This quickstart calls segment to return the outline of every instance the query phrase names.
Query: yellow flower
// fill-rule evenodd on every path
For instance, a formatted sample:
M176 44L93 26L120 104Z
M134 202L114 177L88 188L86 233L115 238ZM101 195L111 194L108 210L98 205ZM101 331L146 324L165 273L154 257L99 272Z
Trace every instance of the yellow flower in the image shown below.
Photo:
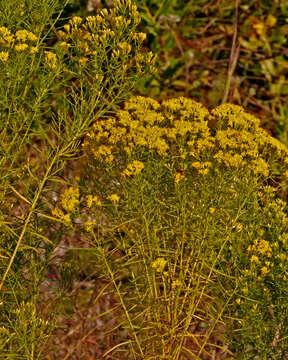
M100 13L101 13L101 15L106 17L107 15L108 17L108 10L106 9L102 9Z
M86 221L84 224L85 230L88 232L92 232L96 224L95 223L90 221Z
M3 26L1 27L0 28L0 35L4 37L7 36L9 36L11 33L9 29Z
M9 53L5 51L1 51L0 54L0 61L3 61L1 62L6 63L8 59L9 55Z
M65 49L69 49L67 48L71 47L71 45L64 41L62 41L61 43L60 41L60 46Z
M56 54L50 51L46 51L44 52L45 54L45 61L48 66L53 69L57 68L56 67L56 65L57 59Z
M140 173L144 167L144 164L141 162L137 160L135 160L130 164L128 164L127 169L122 172L122 175L128 175L128 176L132 175L136 175Z
M64 27L65 31L68 32L70 31L70 25L69 24L65 24Z
M107 197L107 199L111 200L113 202L114 202L118 203L120 199L120 198L117 194L113 194Z
M22 44L16 44L15 46L15 50L19 52L24 51L28 48L28 45L24 43L20 43Z
M250 259L250 261L255 263L259 264L260 262L258 257L254 255L252 255Z
M76 26L80 24L81 24L82 20L82 18L78 16L74 16L73 18L69 20L69 23Z
M60 31L57 32L58 38L61 39L66 39L67 35L66 33L60 30Z
M133 39L138 42L141 43L146 39L146 34L141 32L139 33L133 33L132 36Z
M87 208L88 206L90 208L93 204L94 202L96 206L102 206L102 204L99 198L97 197L99 196L88 195L87 198Z
M16 40L24 42L27 40L33 41L37 41L37 35L36 37L33 33L26 30L20 30L15 33Z
M0 44L4 44L2 45L11 47L10 46L15 40L14 35L12 35L9 29L5 27L0 27Z
M265 24L261 22L258 23L253 25L253 27L256 31L256 32L259 36L263 36L265 33Z
M131 49L131 48L130 44L129 44L125 42L120 42L118 45L121 51L122 55L125 55L130 53Z
M178 172L175 174L175 182L178 184L180 181L181 180L184 178L185 178L185 176Z
M214 214L214 213L216 209L212 207L210 208L209 209L210 214Z
M55 216L55 217L60 219L69 224L71 223L71 221L70 214L64 214L64 213L60 208L56 207L52 210L52 215Z
M33 54L37 53L39 51L38 47L34 46L36 47L31 47L30 49L30 53Z
M79 60L79 64L83 66L85 66L87 63L89 59L85 57L80 57Z
M164 269L167 263L167 261L163 258L158 257L152 264L152 268L156 270L158 272L163 272Z
M264 277L267 273L269 273L270 270L265 266L261 268L261 273Z
M247 252L254 251L255 253L259 253L264 256L271 257L272 257L272 249L268 241L263 239L258 239L254 240L254 245L250 245L247 250L249 251Z
M174 290L175 287L179 287L183 284L182 283L179 279L177 279L173 281L172 283L172 287Z
M69 212L73 212L75 209L75 208L79 203L79 190L80 189L71 187L66 189L65 190L61 195L60 198L62 207L67 211Z

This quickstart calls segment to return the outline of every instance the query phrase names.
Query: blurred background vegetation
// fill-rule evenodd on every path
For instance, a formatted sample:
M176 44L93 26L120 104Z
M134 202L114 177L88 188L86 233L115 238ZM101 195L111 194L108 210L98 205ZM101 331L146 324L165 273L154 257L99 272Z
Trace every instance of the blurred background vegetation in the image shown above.
M158 73L148 81L142 82L134 94L147 95L159 100L180 96L187 96L204 104L210 109L221 103L226 82L235 27L236 1L226 0L134 0L143 18L138 30L148 34L144 46L158 54ZM237 39L236 44L239 48L239 52L234 59L236 65L233 74L228 99L231 103L241 105L261 119L263 125L272 135L288 146L288 103L287 99L288 89L288 49L287 45L288 25L288 0L243 0L239 2L237 25ZM113 0L71 0L65 11L64 16L78 15L87 16L102 8L108 8L113 4Z

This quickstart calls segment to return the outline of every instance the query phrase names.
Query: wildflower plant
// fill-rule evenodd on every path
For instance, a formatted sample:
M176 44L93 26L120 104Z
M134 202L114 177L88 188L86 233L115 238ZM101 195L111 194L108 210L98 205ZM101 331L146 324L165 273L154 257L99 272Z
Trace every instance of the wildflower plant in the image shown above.
M16 319L13 309L17 303L28 302L33 295L33 303L37 304L38 288L45 273L50 256L57 243L57 237L53 240L49 239L46 233L50 223L59 223L70 226L78 210L79 194L77 188L65 183L66 189L57 208L51 196L51 190L56 190L60 180L55 178L60 174L68 160L74 158L79 148L80 140L93 121L114 110L123 101L140 78L156 70L154 66L155 59L152 53L140 52L145 35L136 31L140 18L136 6L129 1L117 0L109 11L105 10L87 18L73 17L60 27L61 14L68 1L63 3L57 0L42 0L35 2L9 1L0 3L0 181L0 234L1 238L0 245L0 301L5 307L0 326L6 329L3 333L12 335L6 339L0 355L32 358L32 353L41 354L36 346L32 332L28 332L25 338L27 351L14 339L20 334L11 332ZM37 346L44 345L39 337Z
M151 98L132 97L114 117L97 121L87 133L83 146L88 153L95 194L103 199L102 207L112 223L110 232L104 236L96 227L87 229L89 241L96 246L104 277L112 282L123 310L123 317L119 318L119 332L122 327L130 329L130 337L107 351L106 355L119 352L129 358L200 359L211 354L217 348L227 355L250 359L256 357L281 356L285 350L287 293L286 258L287 254L287 207L283 200L277 198L268 182L277 181L287 185L288 148L271 137L260 126L260 121L238 106L224 104L209 112L204 106L190 99L181 97L164 101L160 104ZM119 200L116 207L107 201L110 192L119 193ZM93 166L96 171L102 169L107 186L103 189L103 179L93 176ZM123 234L119 237L113 235L120 227ZM218 344L212 339L215 332L220 340ZM115 177L120 182L113 185Z

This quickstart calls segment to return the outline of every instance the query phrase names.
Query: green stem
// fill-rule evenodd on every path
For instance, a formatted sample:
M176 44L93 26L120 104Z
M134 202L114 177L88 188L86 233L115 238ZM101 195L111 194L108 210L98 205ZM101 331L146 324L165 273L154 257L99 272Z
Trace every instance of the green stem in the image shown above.
M8 274L13 263L18 250L23 238L25 233L31 217L33 213L37 203L40 195L51 171L53 166L59 155L59 153L54 156L54 157L47 170L43 179L35 196L33 201L28 215L26 219L22 230L17 242L16 246L10 259L9 263L3 276L0 285L0 292L2 288Z

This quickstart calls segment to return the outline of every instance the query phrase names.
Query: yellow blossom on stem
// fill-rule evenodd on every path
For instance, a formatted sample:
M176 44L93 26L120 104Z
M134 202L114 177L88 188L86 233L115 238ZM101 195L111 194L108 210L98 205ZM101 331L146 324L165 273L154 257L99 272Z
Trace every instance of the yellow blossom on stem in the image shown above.
M30 50L31 55L32 54L36 54L39 50L39 48L35 46L36 47L31 47Z
M95 223L90 221L86 221L84 224L85 230L88 232L92 232L96 224Z
M269 273L270 270L265 266L261 268L261 273L264 277L267 273Z
M85 66L87 63L89 59L86 57L80 57L79 59L79 63L81 66Z
M156 270L158 272L163 272L164 269L167 263L167 261L163 258L160 257L156 259L152 264L152 268Z
M24 43L19 43L21 44L16 44L15 46L15 50L19 52L24 51L28 48L28 45Z
M73 26L73 25L77 26L77 25L81 24L82 20L82 18L78 16L74 16L70 21L69 19L69 23Z
M127 169L122 172L122 175L128 175L128 176L132 175L136 175L140 173L144 167L144 164L141 162L136 160L129 164L128 163Z
M5 51L1 51L0 54L0 60L1 62L6 63L8 59L9 55L9 53Z
M254 263L252 262L259 264L260 262L258 257L254 255L252 255L250 259L251 262Z
M185 176L178 172L175 174L175 183L178 184L184 177L185 179Z
M177 287L181 287L182 283L181 280L177 279L172 282L172 287L173 289Z
M37 41L37 36L31 32L26 30L18 30L15 34L16 39L19 41L25 42L27 40L33 41Z
M61 41L59 45L63 48L66 49L67 49L72 46L71 45L71 44L66 43L68 42L63 41L62 42Z
M56 54L50 51L46 51L44 52L45 54L45 61L48 66L53 69L57 68L56 67L56 65L57 59Z
M97 206L102 206L102 204L99 198L97 197L99 196L93 195L95 196L91 195L88 195L87 198L86 203L87 201L87 207L91 208L91 207L94 203Z
M64 213L60 208L56 207L52 210L52 215L56 217L57 218L61 219L62 221L68 224L72 223L71 222L70 214L64 214Z
M107 197L107 199L111 200L113 202L114 202L118 203L120 199L120 198L117 194L113 194Z
M69 212L73 212L75 209L75 208L79 203L79 189L77 188L70 187L63 192L60 197L61 201L61 204L64 209Z

